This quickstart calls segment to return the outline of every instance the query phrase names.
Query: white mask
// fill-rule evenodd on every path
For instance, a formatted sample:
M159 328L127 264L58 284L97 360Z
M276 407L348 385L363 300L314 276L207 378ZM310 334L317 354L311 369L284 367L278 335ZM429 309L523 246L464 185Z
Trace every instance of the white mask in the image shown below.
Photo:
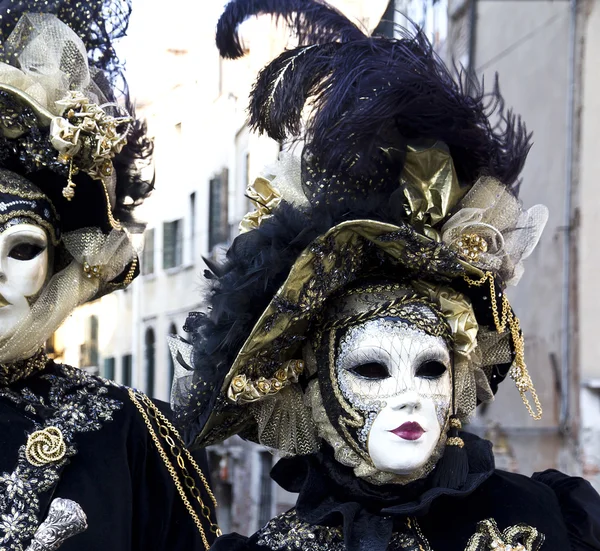
M359 439L366 448L375 467L380 471L402 475L408 475L423 467L435 452L450 412L452 390L450 352L443 338L430 335L397 319L378 318L351 328L342 336L335 365L340 389L344 397L353 407L366 413L366 423L359 433Z
M50 257L48 236L44 229L31 223L16 223L0 233L0 338L4 340L11 336L17 326L29 313L31 307L29 299L37 295L43 287L50 273Z

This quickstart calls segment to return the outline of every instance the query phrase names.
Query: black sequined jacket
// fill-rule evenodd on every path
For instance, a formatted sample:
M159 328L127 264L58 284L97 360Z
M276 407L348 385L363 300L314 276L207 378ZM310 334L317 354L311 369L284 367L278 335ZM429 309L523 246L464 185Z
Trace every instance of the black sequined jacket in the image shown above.
M295 508L275 518L249 538L232 534L216 539L212 551L548 551L583 551L600 550L600 497L588 482L551 470L536 474L531 478L495 469L490 443L463 432L469 456L470 472L466 483L459 491L432 487L427 479L404 486L374 486L356 478L350 469L342 466L334 460L330 449L308 456L283 459L274 467L272 476L285 489L300 493Z
M175 487L172 477L158 451L144 416L133 401L128 389L70 367L50 362L45 368L20 381L0 388L0 549L8 551L40 550L81 551L107 551L142 550L170 551L182 549L204 550L204 546L198 530ZM81 510L87 518L87 529L65 539L71 533L81 530ZM136 393L143 412L149 411L145 396ZM196 457L201 468L206 468L204 456ZM157 434L155 422L151 416L147 419ZM208 505L209 499L203 492L202 496ZM212 539L206 527L207 539ZM168 457L169 448L163 443Z

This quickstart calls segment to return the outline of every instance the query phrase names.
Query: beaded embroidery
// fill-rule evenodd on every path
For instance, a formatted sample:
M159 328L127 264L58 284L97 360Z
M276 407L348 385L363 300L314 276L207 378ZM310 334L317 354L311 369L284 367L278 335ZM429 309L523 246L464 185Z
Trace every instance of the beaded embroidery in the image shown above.
M274 518L255 534L256 542L272 551L346 551L342 530L337 527L314 525L304 522L299 519L295 510L291 510ZM432 551L426 539L414 519L406 519L404 530L393 533L388 546L388 551Z
M0 397L9 400L34 415L39 407L46 409L44 422L35 421L35 432L52 426L59 429L64 439L66 453L59 459L37 466L27 460L25 443L19 448L17 465L13 472L0 474L0 549L8 551L22 551L33 536L41 521L38 517L40 505L40 494L46 492L59 482L61 470L77 452L75 438L77 434L101 430L104 423L112 421L114 413L122 407L122 402L107 396L109 382L89 375L78 369L62 365L56 367L59 372L40 376L51 385L47 398L36 395L27 388L17 391L6 387L0 389Z

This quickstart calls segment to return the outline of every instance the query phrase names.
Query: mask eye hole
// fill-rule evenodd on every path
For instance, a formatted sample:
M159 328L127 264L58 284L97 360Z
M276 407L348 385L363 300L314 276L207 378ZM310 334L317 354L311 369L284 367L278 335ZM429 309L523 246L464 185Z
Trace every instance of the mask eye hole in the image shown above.
M447 369L447 367L442 363L438 361L429 360L420 364L416 370L415 376L426 379L437 379L444 375Z
M31 260L40 254L45 248L37 244L29 243L22 243L12 247L10 251L8 256L17 260L24 261Z
M374 380L379 380L388 378L390 375L387 367L381 363L373 362L361 364L350 369L349 371L358 376L362 378Z

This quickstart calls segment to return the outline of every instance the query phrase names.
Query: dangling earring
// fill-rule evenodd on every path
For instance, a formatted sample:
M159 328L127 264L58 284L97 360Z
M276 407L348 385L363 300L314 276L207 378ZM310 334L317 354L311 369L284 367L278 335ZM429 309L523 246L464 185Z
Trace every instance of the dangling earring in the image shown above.
M433 474L433 482L435 486L454 489L459 489L465 484L469 470L469 464L464 441L460 436L459 431L462 427L461 422L456 413L456 401L455 396L456 392L454 366L452 372L452 415L450 416L448 433L443 456L440 458Z

